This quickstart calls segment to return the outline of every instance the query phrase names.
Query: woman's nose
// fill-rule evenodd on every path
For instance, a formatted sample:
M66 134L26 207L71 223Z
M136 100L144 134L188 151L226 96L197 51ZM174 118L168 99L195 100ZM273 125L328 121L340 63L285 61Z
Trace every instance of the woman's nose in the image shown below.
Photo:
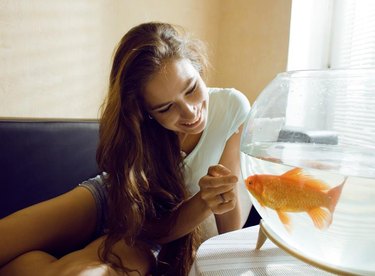
M196 106L188 103L182 103L180 107L181 112L181 116L186 119L191 119L195 118L196 114Z

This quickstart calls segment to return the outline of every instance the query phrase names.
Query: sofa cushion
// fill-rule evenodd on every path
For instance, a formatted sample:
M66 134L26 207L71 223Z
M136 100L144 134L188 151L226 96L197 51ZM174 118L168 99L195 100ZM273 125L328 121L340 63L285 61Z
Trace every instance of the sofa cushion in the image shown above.
M25 207L52 198L68 191L75 187L81 182L99 173L96 162L96 149L98 141L98 122L87 120L42 120L36 119L32 120L9 120L1 119L0 125L0 218Z

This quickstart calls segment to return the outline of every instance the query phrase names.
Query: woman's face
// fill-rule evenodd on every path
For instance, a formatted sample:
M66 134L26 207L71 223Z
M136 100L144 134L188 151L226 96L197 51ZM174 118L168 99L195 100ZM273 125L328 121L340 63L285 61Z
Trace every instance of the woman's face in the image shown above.
M189 60L185 59L175 59L167 62L163 68L153 76L153 78L147 83L144 97L149 114L164 127L177 133L190 134L197 134L202 132L206 126L208 111L208 95L207 88L199 73L193 66Z

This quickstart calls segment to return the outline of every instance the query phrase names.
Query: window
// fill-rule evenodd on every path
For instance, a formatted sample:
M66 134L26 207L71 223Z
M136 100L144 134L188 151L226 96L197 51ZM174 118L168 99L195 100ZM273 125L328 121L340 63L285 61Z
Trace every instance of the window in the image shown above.
M292 5L292 12L287 70L317 69L338 68L360 68L375 67L375 1L371 0L293 0Z
M292 5L289 52L287 70L322 69L375 68L375 1L371 0L293 0ZM340 133L339 144L344 145L361 145L375 149L375 86L373 82L367 83L360 79L348 83L342 83L330 89L336 89L335 98L328 106L331 116L327 127ZM319 120L317 116L312 116L308 119L306 118L287 116L286 120L287 124L307 127L319 124L311 119ZM299 110L301 102L309 102L315 96L304 93L301 99L288 99L288 109Z
M334 5L332 23L332 29L331 33L332 39L329 64L331 68L360 68L375 67L375 2L371 0L335 0Z

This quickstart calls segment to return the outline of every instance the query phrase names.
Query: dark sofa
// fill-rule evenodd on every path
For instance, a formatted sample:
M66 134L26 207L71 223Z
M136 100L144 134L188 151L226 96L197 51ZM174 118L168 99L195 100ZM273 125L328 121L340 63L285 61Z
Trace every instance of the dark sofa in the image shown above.
M0 119L0 219L20 209L57 196L70 190L83 181L98 174L98 170L95 157L98 140L98 120L59 120L25 119Z
M0 219L18 210L36 203L55 197L72 189L84 180L96 176L99 172L96 162L96 149L98 141L98 133L99 123L95 120L77 120L5 119L0 119ZM260 217L253 207L244 227L252 226L259 223Z

